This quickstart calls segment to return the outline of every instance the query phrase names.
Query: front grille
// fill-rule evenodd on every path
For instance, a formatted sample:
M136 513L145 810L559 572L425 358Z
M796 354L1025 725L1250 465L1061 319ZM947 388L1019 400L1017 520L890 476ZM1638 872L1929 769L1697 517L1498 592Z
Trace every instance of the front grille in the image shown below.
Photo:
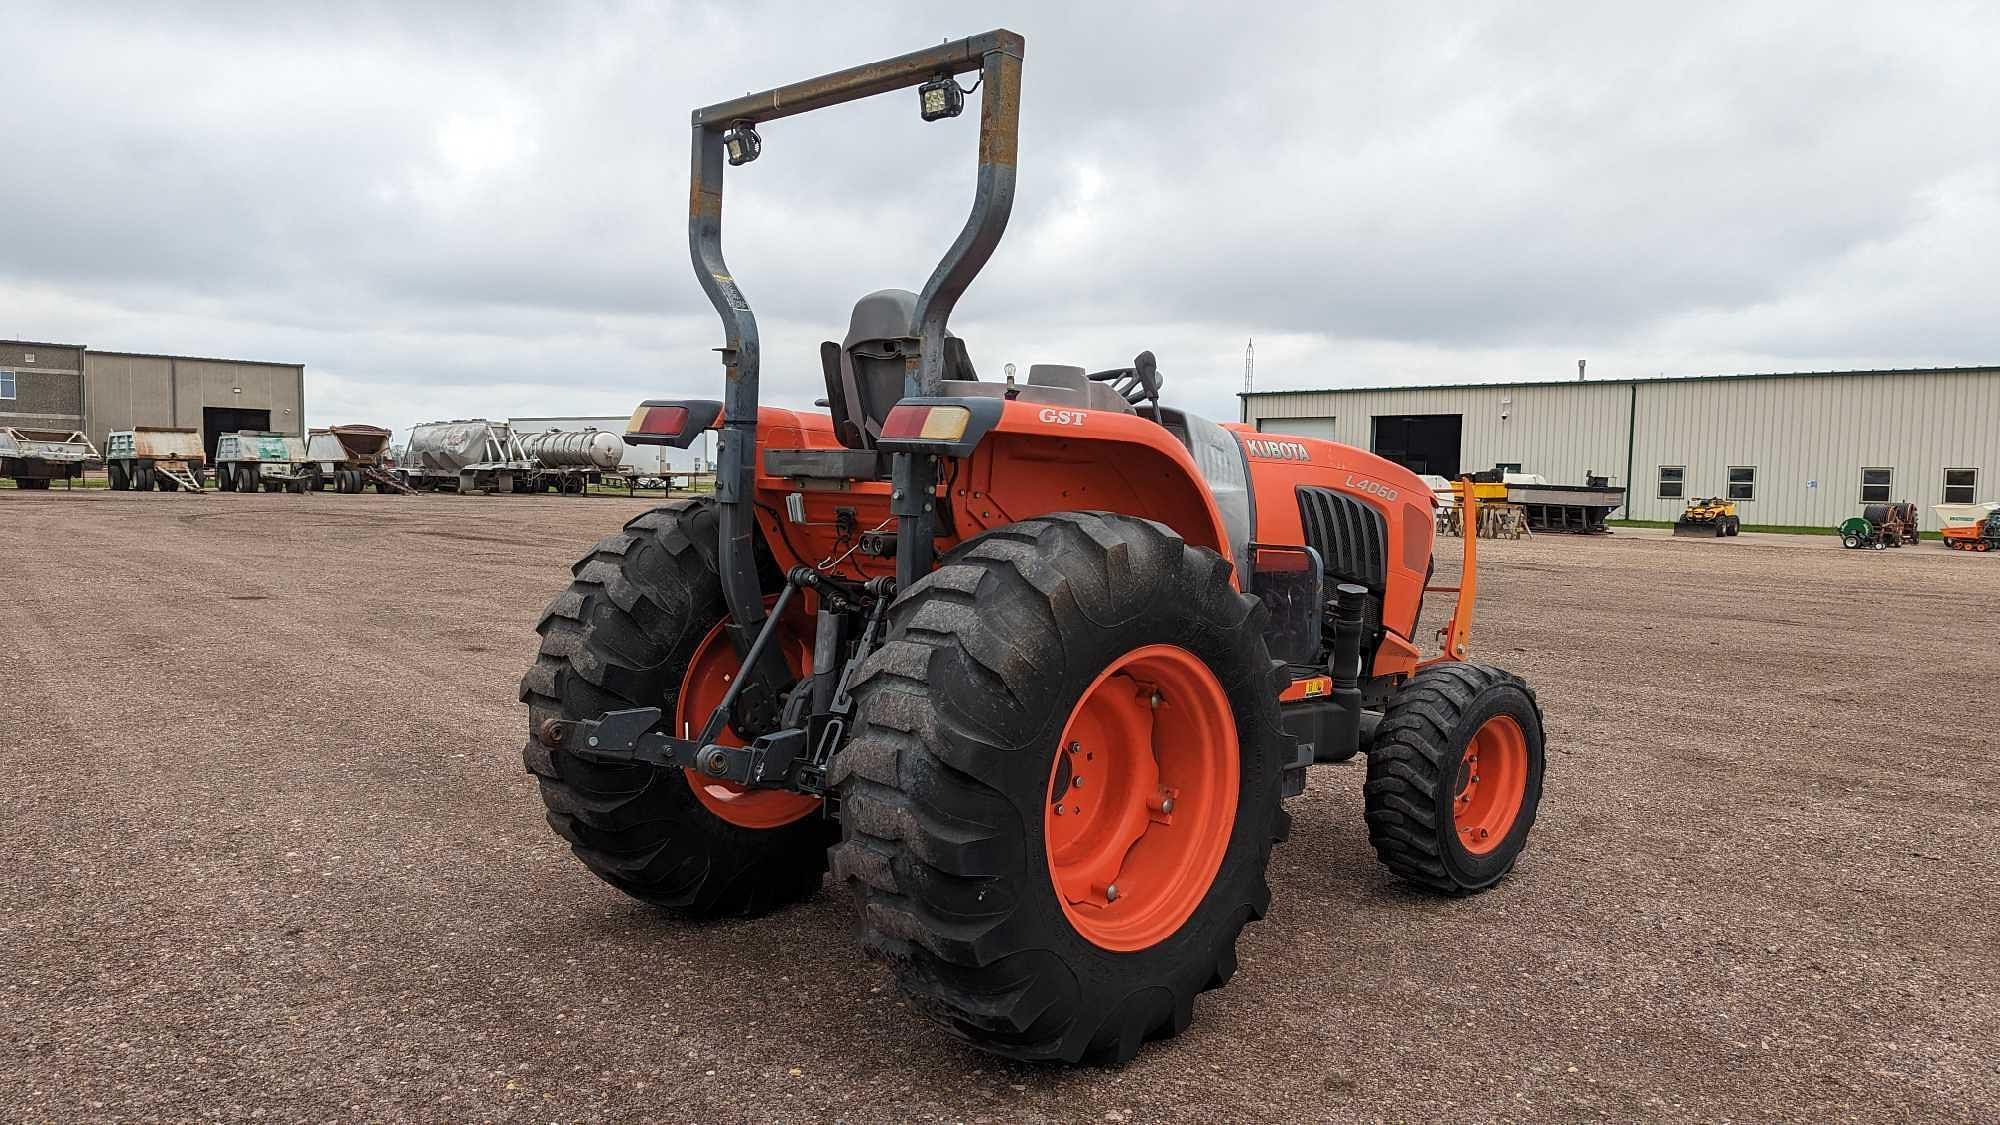
M1351 496L1332 489L1302 486L1297 491L1306 543L1320 553L1328 579L1362 585L1378 597L1384 592L1386 581L1386 520L1379 510Z

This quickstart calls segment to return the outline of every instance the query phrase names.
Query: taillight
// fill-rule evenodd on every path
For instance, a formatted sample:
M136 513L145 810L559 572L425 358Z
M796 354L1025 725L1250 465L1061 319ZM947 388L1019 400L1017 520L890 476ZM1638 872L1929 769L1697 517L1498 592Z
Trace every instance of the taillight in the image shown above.
M627 426L627 433L641 433L665 436L678 436L685 430L689 411L683 406L641 406L633 414Z
M685 400L673 401L651 400L641 404L629 418L625 439L631 445L667 445L688 448L701 432L715 426L721 418L722 404L711 400Z
M963 437L971 418L971 411L965 406L905 404L893 407L884 422L880 437L885 441L933 441L947 443L956 442Z

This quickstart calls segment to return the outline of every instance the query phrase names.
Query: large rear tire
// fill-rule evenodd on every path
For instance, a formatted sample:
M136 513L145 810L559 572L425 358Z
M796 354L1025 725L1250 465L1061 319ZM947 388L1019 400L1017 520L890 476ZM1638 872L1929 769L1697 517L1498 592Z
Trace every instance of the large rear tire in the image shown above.
M115 491L125 491L129 489L130 481L124 462L119 461L109 461L106 466L108 488Z
M889 966L914 1007L980 1047L1017 1059L1118 1062L1190 1025L1196 994L1229 981L1240 931L1269 908L1265 866L1288 821L1280 805L1280 775L1297 750L1281 729L1274 666L1263 641L1263 607L1229 586L1230 563L1153 522L1085 512L1037 518L994 531L964 545L895 602L885 643L867 663L855 692L857 733L834 764L844 831L835 870L858 891L864 949Z
M1437 894L1460 896L1491 887L1513 868L1535 820L1544 776L1544 734L1540 709L1526 683L1499 668L1447 662L1418 673L1391 699L1369 754L1364 803L1371 841L1381 861L1405 882Z
M549 823L590 871L631 896L691 916L752 915L809 897L821 884L837 829L815 801L779 791L752 792L749 800L703 787L681 771L591 762L543 744L536 733L546 718L589 719L615 709L657 705L673 716L683 692L719 699L721 666L734 673L735 661L709 662L725 611L716 565L718 522L714 501L701 499L654 509L626 523L624 531L603 540L573 568L575 579L549 606L538 625L541 652L522 681L520 699L529 705L529 733L523 762L537 776ZM699 683L690 678L690 667L712 669Z

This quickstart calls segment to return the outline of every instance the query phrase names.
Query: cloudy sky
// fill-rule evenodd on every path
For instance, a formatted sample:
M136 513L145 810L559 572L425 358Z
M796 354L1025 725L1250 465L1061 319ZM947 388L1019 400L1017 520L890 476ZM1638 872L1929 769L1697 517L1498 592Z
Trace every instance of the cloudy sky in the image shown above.
M646 395L719 394L719 325L692 277L686 249L687 112L694 106L1002 25L1028 37L1018 201L1008 236L952 322L983 372L1040 361L1116 367L1144 347L1158 353L1170 401L1234 418L1246 338L1257 338L1259 388L1569 377L1581 356L1600 377L2000 362L2000 66L2000 4L1115 4L761 3L100 3L1 2L0 336L306 363L309 419L394 424L472 415L622 413ZM908 93L766 126L764 159L730 175L725 246L764 331L766 401L803 406L818 394L817 341L841 335L853 300L881 286L919 288L970 204L976 118L924 126Z

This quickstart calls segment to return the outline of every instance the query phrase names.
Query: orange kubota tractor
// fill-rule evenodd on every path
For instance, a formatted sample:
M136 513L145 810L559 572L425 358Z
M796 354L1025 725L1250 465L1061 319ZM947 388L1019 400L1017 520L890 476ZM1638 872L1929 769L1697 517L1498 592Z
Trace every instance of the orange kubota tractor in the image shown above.
M656 508L596 545L540 621L541 652L522 683L531 718L526 753L554 827L591 871L628 894L690 915L757 914L813 894L830 863L858 896L862 945L888 966L916 1009L983 1047L1013 1058L1116 1061L1189 1025L1196 995L1231 978L1239 931L1268 910L1267 859L1290 828L1281 800L1303 791L1307 765L1367 754L1366 821L1377 854L1393 873L1421 890L1457 896L1488 888L1514 867L1534 820L1543 780L1543 722L1531 689L1507 671L1467 662L1477 539L1464 539L1465 566L1439 656L1420 654L1416 628L1432 565L1435 497L1414 473L1353 447L1217 424L1160 402L1161 376L1150 352L1123 369L1034 366L1024 382L982 380L946 319L1001 237L1013 196L1023 38L997 31L695 111L690 240L698 277L725 325L723 400L648 401L633 415L628 440L686 447L706 429L721 430L716 495ZM822 345L825 413L761 405L757 325L720 252L723 170L757 157L759 124L862 97L918 86L924 120L954 118L965 102L957 74L980 73L978 177L972 216L920 294L883 290L860 299L842 342Z

